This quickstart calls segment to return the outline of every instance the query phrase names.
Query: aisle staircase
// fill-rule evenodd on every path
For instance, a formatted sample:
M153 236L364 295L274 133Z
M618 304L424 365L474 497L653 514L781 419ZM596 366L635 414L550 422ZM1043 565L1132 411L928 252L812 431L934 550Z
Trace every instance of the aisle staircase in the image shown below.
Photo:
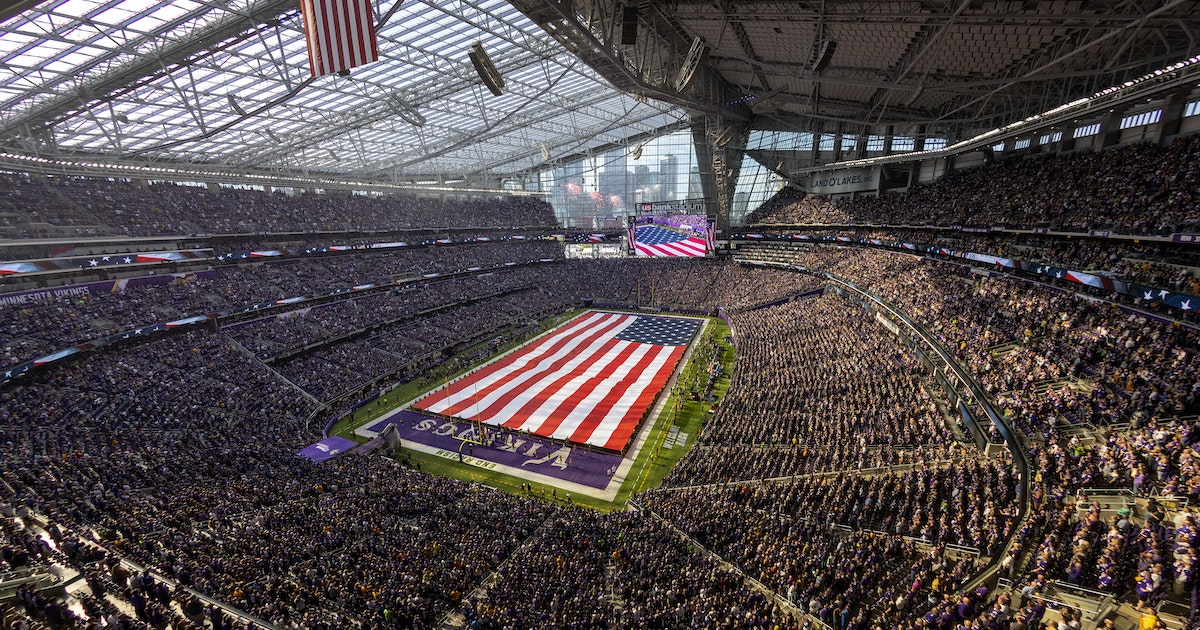
M1046 612L1042 619L1043 626L1049 622L1057 623L1062 618L1061 611L1066 606L1081 613L1082 630L1095 630L1119 605L1112 594L1086 588L1066 582L1050 581L1042 591L1033 597L1046 603Z
M61 584L59 578L45 566L28 566L0 573L0 601L6 600L14 596L18 590L24 587L31 588L36 591L45 591Z
M1089 380L1076 379L1072 378L1059 378L1055 379L1048 379L1036 382L1032 388L1034 392L1040 395L1044 395L1051 391L1061 390L1064 386L1074 392L1083 393L1090 393L1095 387L1095 383Z
M616 570L615 562L610 559L604 570L604 574L608 587L608 591L606 597L606 601L612 609L612 614L609 619L610 621L610 627L617 627L619 618L622 616L625 609L625 600L617 593L613 577Z
M1023 345L1020 341L1010 341L989 347L987 351L992 358L997 361L1002 361L1015 352Z

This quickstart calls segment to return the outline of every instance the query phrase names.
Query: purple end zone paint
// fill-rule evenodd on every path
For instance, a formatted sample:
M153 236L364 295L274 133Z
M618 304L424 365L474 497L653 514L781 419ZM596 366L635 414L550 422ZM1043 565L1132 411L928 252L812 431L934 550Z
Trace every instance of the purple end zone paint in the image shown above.
M622 460L622 456L611 453L591 451L579 446L574 447L526 433L503 430L484 425L490 444L484 445L463 443L459 438L478 440L477 424L468 421L447 419L424 414L410 409L402 409L391 413L371 425L368 430L379 433L389 424L395 423L402 440L414 442L443 451L448 459L456 459L460 451L476 465L486 469L488 463L504 465L599 489L606 488Z

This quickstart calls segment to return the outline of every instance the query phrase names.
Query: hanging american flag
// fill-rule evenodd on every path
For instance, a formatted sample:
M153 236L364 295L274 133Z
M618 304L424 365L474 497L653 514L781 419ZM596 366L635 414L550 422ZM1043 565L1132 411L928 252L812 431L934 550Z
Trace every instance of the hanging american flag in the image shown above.
M311 76L315 78L331 73L347 71L352 68L379 60L377 37L374 24L374 17L370 0L301 0L300 5L303 13Z
M666 383L700 324L699 320L590 311L539 340L418 400L413 406L426 411L530 432L536 435L617 450L625 448L649 406Z

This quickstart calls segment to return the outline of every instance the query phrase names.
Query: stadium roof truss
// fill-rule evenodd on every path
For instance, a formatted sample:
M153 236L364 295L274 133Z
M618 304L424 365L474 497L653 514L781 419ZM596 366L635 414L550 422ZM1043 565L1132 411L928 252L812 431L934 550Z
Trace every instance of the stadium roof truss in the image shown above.
M1200 53L1200 3L1193 0L1054 0L1042 2L995 0L516 0L511 1L560 39L589 40L590 45L569 46L614 83L661 99L691 43L701 39L710 49L703 78L685 93L664 98L730 125L749 118L752 128L822 133L938 136L955 142L1089 96ZM620 42L624 11L636 10L637 38L632 45Z
M934 1L899 1L825 0L794 2L729 0L675 2L670 15L689 33L713 43L710 64L745 96L756 115L789 118L789 126L812 128L837 123L848 125L940 126L953 136L964 137L954 130L981 130L999 126L1080 98L1196 54L1200 29L1200 6L1192 0L1128 0L1023 2L964 0ZM814 66L823 42L837 43L822 69Z
M464 183L494 191L505 178L524 178L547 166L630 144L659 132L691 127L700 163L701 187L725 214L752 130L787 131L858 138L883 135L944 138L949 146L1079 101L1200 53L1200 0L1052 0L1044 2L994 0L372 0L380 35L380 60L343 75L310 79L297 0L0 0L0 162L39 159L68 171L81 160L89 170L166 166L219 179L227 175L361 184ZM474 41L481 42L506 82L503 96L490 95L466 55ZM848 154L821 155L815 143L787 158L789 175L835 161L867 157L865 141ZM1193 90L1189 74L1162 89ZM637 37L626 41L632 13Z
M635 97L617 89L548 36L505 0L375 0L381 59L350 73L310 79L300 16L296 0L50 0L0 21L0 145L12 152L50 158L79 157L97 161L206 164L237 170L341 175L380 181L453 180L528 172L555 156L578 155L687 121L689 115L678 106ZM481 41L505 79L505 92L497 98L484 87L466 55L473 41Z

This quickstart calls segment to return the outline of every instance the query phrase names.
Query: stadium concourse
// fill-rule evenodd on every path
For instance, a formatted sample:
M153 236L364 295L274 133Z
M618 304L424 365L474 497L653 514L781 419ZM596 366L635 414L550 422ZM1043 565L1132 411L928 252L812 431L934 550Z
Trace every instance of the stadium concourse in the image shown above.
M240 221L267 221L260 230L214 244L213 258L126 269L119 282L84 268L9 274L0 301L0 334L7 366L0 388L0 593L4 628L659 628L1016 629L1117 627L1196 627L1200 424L1200 333L1183 301L1196 290L1195 244L1098 238L1059 248L1061 236L911 228L975 200L982 182L1033 176L1024 164L998 163L895 198L845 203L780 193L729 259L565 260L548 206L532 201L478 203L342 200L356 232L274 236L304 226L282 197L71 178L54 183L12 174L3 183L38 212L37 229L122 237L87 255L136 258L141 245L128 234L170 233L173 219L155 208L187 206L191 223L219 232ZM701 378L676 390L711 409L677 467L609 512L582 507L557 486L548 496L525 485L540 467L584 479L595 461L606 480L643 449L586 450L554 458L594 410L584 394L541 414L558 390L514 386L541 353L550 360L538 383L590 383L629 362L600 363L595 374L570 363L574 345L587 342L592 352L699 359ZM468 446L474 459L511 455L518 493L430 473L402 447L297 455L355 407L392 413L379 397L395 385L416 392L410 414L440 413L428 428L511 425ZM1110 200L1135 199L1159 177L1181 187L1169 200L1195 195L1195 138L1160 149L1110 150L1102 158L1113 188L1094 192ZM1111 229L1142 237L1197 224L1194 205L1112 205ZM1082 220L1062 210L1069 188L1042 192L990 210L988 225ZM999 255L1110 278L1099 286L996 262ZM717 312L729 323L731 338L712 337L686 323ZM1066 180L1097 163L1067 156L1046 162ZM420 230L393 235L432 218L455 217L452 238ZM1125 284L1161 287L1163 300L1118 291ZM717 349L737 345L731 374L722 374ZM647 436L658 415L649 409L632 425ZM730 391L714 404L710 387L728 375ZM319 216L319 196L294 201ZM868 228L843 225L866 215L878 222Z

